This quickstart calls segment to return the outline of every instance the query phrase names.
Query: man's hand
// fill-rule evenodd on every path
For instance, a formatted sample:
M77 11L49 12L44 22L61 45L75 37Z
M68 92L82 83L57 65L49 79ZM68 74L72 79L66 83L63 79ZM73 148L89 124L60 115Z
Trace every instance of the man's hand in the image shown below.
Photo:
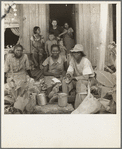
M67 84L71 82L72 78L73 77L69 74L66 74L66 82Z

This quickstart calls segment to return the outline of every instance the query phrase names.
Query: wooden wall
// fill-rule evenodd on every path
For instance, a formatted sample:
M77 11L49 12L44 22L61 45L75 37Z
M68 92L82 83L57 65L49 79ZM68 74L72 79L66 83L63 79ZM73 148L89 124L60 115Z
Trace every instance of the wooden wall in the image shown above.
M30 53L31 51L30 39L33 33L33 30L34 26L39 26L41 29L41 33L44 37L46 41L47 37L49 25L47 16L49 16L49 10L48 5L42 4L23 4L21 5L20 3L19 7L20 17L19 15L20 20L19 18L20 34L20 43L23 45L26 52L26 53Z
M83 45L84 46L84 50L87 56L91 62L93 66L96 66L98 58L98 49L100 45L100 41L101 42L99 37L100 33L100 15L101 11L100 8L100 4L77 4L79 5L75 5L76 9L76 28L76 35L77 43L79 43ZM109 42L113 40L113 35L112 18L112 5L109 5L108 19L107 26L107 39L106 44L107 46L109 43ZM105 62L108 66L109 62L109 54L106 46L106 51Z
M87 56L91 62L93 66L97 66L98 54L98 49L100 46L101 41L99 37L100 33L100 16L101 10L100 4L77 4L75 5L76 33L76 39L77 39L76 43L80 43L84 46L84 50ZM47 4L22 4L24 5L19 5L19 14L20 38L20 42L24 47L26 51L26 53L30 53L31 51L30 38L32 36L33 32L33 27L38 25L41 29L42 35L44 36L45 40L47 39L49 24L49 5ZM113 34L112 9L112 5L109 5L108 19L107 26L106 50L105 59L106 64L109 65L109 54L107 48L108 43L113 40Z

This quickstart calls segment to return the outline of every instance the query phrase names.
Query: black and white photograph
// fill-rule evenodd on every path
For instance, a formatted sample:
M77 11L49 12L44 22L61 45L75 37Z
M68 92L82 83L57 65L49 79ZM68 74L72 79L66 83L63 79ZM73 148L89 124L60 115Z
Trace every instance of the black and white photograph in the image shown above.
M21 115L22 117L33 116L39 117L42 116L49 115L67 116L71 114L73 116L83 115L96 116L117 116L120 111L120 101L121 99L119 95L120 88L120 84L118 84L120 75L120 32L116 32L120 29L120 22L119 20L121 15L118 11L121 4L113 1L105 2L98 1L96 2L66 2L66 1L59 3L55 1L49 3L36 1L27 2L21 1L3 1L1 6L2 12L1 16L2 30L1 29L2 38L1 42L2 46L2 69L1 73L4 73L2 79L3 83L2 90L3 97L1 103L3 116L8 116L12 115L17 117Z

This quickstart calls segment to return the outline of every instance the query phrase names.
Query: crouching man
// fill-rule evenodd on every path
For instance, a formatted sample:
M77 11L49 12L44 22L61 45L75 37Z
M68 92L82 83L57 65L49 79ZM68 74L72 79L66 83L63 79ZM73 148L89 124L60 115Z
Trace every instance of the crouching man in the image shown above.
M79 106L82 101L83 101L87 94L88 82L90 79L94 77L94 73L91 63L85 56L86 56L83 51L83 46L79 44L78 44L73 48L74 49L70 51L72 55L72 59L71 59L66 75L65 83L66 82L69 93L73 88L76 88L76 93L75 106L74 104L75 109ZM80 98L78 98L79 96L79 92L80 94Z

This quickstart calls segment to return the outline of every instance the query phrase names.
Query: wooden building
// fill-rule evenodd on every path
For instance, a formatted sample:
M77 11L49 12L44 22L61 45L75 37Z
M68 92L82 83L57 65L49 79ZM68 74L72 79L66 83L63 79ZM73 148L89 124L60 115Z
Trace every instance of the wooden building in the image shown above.
M84 50L87 56L91 62L93 66L96 66L99 62L100 59L100 63L99 67L102 67L102 61L104 64L104 59L105 57L105 62L108 66L109 64L109 54L107 48L109 42L113 41L113 13L112 4L106 4L108 3L103 4L52 4L18 4L17 6L17 10L19 31L20 43L24 46L25 50L26 53L30 54L31 52L30 37L32 36L33 32L33 27L38 25L41 29L41 33L44 37L46 41L48 37L50 20L54 17L58 18L60 23L61 24L58 25L64 25L62 23L69 22L72 28L74 29L75 33L75 39L76 43L80 43L84 46ZM6 21L5 24L11 24ZM17 24L12 27L17 27ZM6 25L6 27L10 27L8 26Z

